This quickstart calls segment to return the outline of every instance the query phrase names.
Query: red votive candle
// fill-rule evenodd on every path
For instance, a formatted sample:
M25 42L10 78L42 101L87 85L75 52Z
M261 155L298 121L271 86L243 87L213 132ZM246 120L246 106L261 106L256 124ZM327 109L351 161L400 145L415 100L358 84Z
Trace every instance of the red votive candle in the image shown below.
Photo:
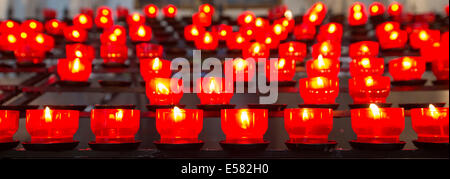
M62 81L88 81L90 75L92 71L92 63L90 60L77 58L71 59L67 58L69 59L59 59L58 62L57 67L57 71L59 76Z
M442 52L446 50L442 46L441 48L440 42L435 42L430 45L424 46L420 48L420 54L423 59L427 61L425 62L432 62L441 58L444 56Z
M152 30L149 26L143 25L140 25L136 26L130 26L129 29L129 35L132 41L135 42L146 42L151 40L152 36Z
M13 140L13 136L16 132L18 130L19 124L19 111L11 110L0 110L0 143L12 142Z
M141 25L145 23L145 17L139 13L135 12L135 13L130 14L127 18L126 20L128 25L130 26L134 26Z
M21 44L17 45L14 51L14 54L18 63L31 63L35 64L42 63L45 58L45 51L42 49L38 49L36 46L28 44Z
M350 44L349 51L349 56L352 58L373 57L374 57L378 56L379 50L379 45L377 42L371 41L360 41L362 42L358 42Z
M214 14L214 10L215 10L213 6L210 4L207 3L205 4L200 5L198 11L201 12L205 13L210 16Z
M170 67L171 61L163 59L158 58L160 57L156 57L154 58L146 58L140 59L140 71L142 78L143 76L144 81L150 81L151 79L156 77L161 78L168 78L171 76L171 72Z
M330 41L325 41L313 45L312 50L312 57L314 58L318 58L319 55L321 55L326 58L335 59L337 60L341 55L341 45L337 43Z
M384 14L385 10L385 8L383 4L379 2L374 2L370 5L369 10L370 16L380 16Z
M24 31L31 32L43 32L44 28L44 25L40 22L36 20L32 19L28 20L24 20L26 21L22 22L21 26Z
M205 77L197 80L196 86L198 91L197 96L199 97L201 104L206 105L210 105L229 104L231 99L233 96L233 85L232 83L226 84L226 82L224 78L214 77Z
M375 32L376 32L376 35L379 39L382 35L383 36L387 34L388 36L390 32L394 30L400 30L400 24L397 22L391 21L387 21L389 22L380 23L382 24L377 25Z
M147 58L151 58L162 57L163 52L163 48L161 45L148 43L141 43L136 45L136 56L140 59Z
M366 10L364 4L359 2L355 2L350 8L349 10L348 21L350 26L356 26L365 25L367 21L368 18L366 13L365 12Z
M76 132L78 128L79 115L79 111L73 110L54 110L47 107L45 109L27 110L26 113L26 126L27 130L31 137L31 142L44 143L60 143L69 142L73 141L73 136Z
M411 120L413 129L417 133L418 137L418 141L422 142L445 143L449 142L449 107L435 107L430 103L429 108L417 108L411 109Z
M371 104L369 108L351 109L351 116L352 130L356 133L358 142L369 143L395 143L400 142L399 137L405 127L404 110L403 108L378 108L375 104Z
M217 34L219 40L223 40L223 41L227 40L228 37L233 33L232 26L231 26L224 24L219 24L221 25L213 26L212 31L213 33Z
M389 32L382 34L379 38L380 45L382 49L387 49L404 48L407 41L407 32L402 30L393 30Z
M204 27L198 26L194 24L186 26L185 25L184 32L184 36L187 41L193 41L198 38L199 38L200 35L205 33L205 31Z
M199 35L199 37L194 40L196 48L198 49L205 50L213 50L217 49L218 43L218 38L216 34L211 32L204 32L204 33Z
M86 14L81 13L74 17L72 21L74 26L79 27L85 29L91 29L93 25L93 22L92 17Z
M313 40L315 36L316 32L316 28L314 25L306 23L301 23L303 24L297 25L295 26L294 31L294 35L297 40Z
M66 27L63 31L65 39L70 42L83 42L87 40L88 35L86 30L80 27L74 26L68 26L70 27Z
M295 67L296 63L295 59L287 58L279 58L278 60L274 59L271 59L266 62L266 78L268 81L272 81L270 78L270 74L278 73L278 79L275 79L275 81L291 81L295 75ZM270 66L273 62L274 63L272 66L276 67L275 68L275 69Z
M426 68L424 60L420 58L416 57L402 57L400 58L394 59L389 62L389 72L395 81L399 81L416 80L421 79L423 74L424 73Z
M152 4L148 4L148 5L144 7L144 12L147 17L152 18L156 18L158 14L158 7L156 5Z
M103 30L105 31L100 35L101 44L106 45L114 44L119 45L125 45L126 43L126 37L124 28L120 26L107 30Z
M297 61L303 61L304 58L307 54L307 50L306 44L299 42L288 42L280 44L279 49L279 55L280 57L293 58Z
M12 20L5 20L7 21L2 21L0 24L0 34L6 33L10 33L15 31L16 30L20 28L20 24Z
M333 110L328 108L300 108L296 109L284 109L284 116L285 128L289 136L289 142L296 143L319 144L328 142L328 136L332 129L333 125Z
M92 46L86 45L80 43L77 43L73 44L67 44L66 47L66 53L67 59L73 59L78 58L92 62L95 56L94 55L94 49Z
M272 49L277 49L279 45L280 41L279 40L274 34L270 32L266 32L263 36L262 38L257 37L256 40L256 41L265 44L267 48Z
M263 18L259 17L255 18L253 27L258 31L259 30L268 30L266 29L270 26L270 22L267 20Z
M435 42L439 42L440 40L440 32L439 30L421 29L416 29L415 31L414 29L410 35L410 44L412 48L417 49L422 48L420 47L430 46Z
M203 127L203 111L196 109L181 109L177 107L172 108L174 109L156 109L156 128L161 137L161 143L183 144L184 143L194 143L199 142L198 136L201 131Z
M243 53L243 58L254 58L255 60L255 61L259 58L268 58L270 54L268 53L270 53L269 49L265 46L265 44L257 42L254 42L250 44L249 43L248 47L244 48Z
M388 14L391 16L397 16L397 17L401 15L403 10L403 6L399 3L397 2L393 2L389 5L388 10Z
M271 31L281 42L281 40L285 40L286 39L288 35L288 31L287 30L282 24L278 23L274 23L271 27Z
M127 46L123 45L110 44L108 45L101 45L100 48L100 55L102 59L103 57L104 63L119 63L124 64L128 57L128 50Z
M334 104L335 100L339 93L339 81L337 78L317 77L308 77L310 78L306 78L300 79L299 85L300 87L300 94L303 99L305 104Z
M385 76L369 76L365 77L354 77L349 80L349 93L353 100L354 104L358 104L379 103L385 103L386 99L389 95L390 91L390 78Z
M340 63L338 60L326 58L323 58L320 54L317 59L314 59L306 62L306 68L308 77L315 77L322 76L330 78L335 78L337 77L340 70Z
M349 65L350 70L350 74L352 77L356 77L361 76L361 77L368 76L379 76L383 75L384 71L384 59L382 58L368 57L363 57L365 58L360 58L352 59L352 60Z
M281 18L276 20L275 19L274 24L281 24L284 28L285 26L285 28L287 32L291 32L294 28L295 24L295 20L293 19L283 18Z
M317 41L319 42L328 41L332 41L338 43L340 43L342 38L343 32L343 28L341 24L337 23L329 23L320 27L319 33L317 37Z
M255 74L256 68L256 59L252 64L249 60L240 58L237 58L233 60L233 72L234 76L233 77L234 81L244 82L245 81L251 81L253 78Z
M139 128L140 114L140 110L130 109L91 109L91 129L95 136L96 143L129 143L135 141L135 135Z
M266 131L268 127L268 109L222 109L221 112L221 122L222 130L226 136L226 142L233 143L241 144L245 144L260 143L264 141L263 136Z
M19 34L13 33L2 33L4 34L0 34L0 50L7 51L14 51L18 45L21 45L23 40L21 39Z
M235 32L229 37L228 37L226 41L228 49L232 50L235 49L241 49L249 45L250 44L250 40L248 39L243 35L239 32Z
M244 11L244 12L240 14L237 18L237 21L240 26L250 26L254 23L255 19L256 18L254 13L250 11Z
M247 39L252 40L256 38L256 34L257 34L253 26L242 26L244 27L240 27L238 32L239 32L244 35ZM260 35L259 33L258 35Z
M179 79L163 78L152 78L150 81L146 82L146 94L152 105L175 105L179 104L179 102L183 95L181 80Z
M97 16L94 21L95 21L95 23L97 27L105 29L108 28L112 27L114 25L114 21L113 20L112 15L107 16L99 15L101 16Z
M175 17L177 13L177 9L176 6L175 6L171 4L168 5L163 8L163 11L164 17L169 18L173 18Z
M45 24L45 29L46 33L53 35L63 35L63 30L66 26L67 25L63 22L56 19L54 19L47 21Z

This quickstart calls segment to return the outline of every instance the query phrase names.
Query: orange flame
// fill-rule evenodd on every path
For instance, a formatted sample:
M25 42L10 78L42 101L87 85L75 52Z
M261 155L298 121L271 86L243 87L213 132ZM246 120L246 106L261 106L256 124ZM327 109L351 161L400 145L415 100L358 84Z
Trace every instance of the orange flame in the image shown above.
M240 115L240 120L241 128L243 129L247 129L250 125L249 115L247 111L242 111Z
M162 83L157 83L157 93L159 94L163 94L168 95L170 92L168 88Z
M152 70L160 70L162 65L162 62L161 61L158 57L154 59L152 66Z
M381 114L379 109L377 105L375 104L370 104L370 105L369 107L373 116L373 119L376 120L380 119L381 118Z
M46 123L48 123L52 122L52 112L49 107L45 107L44 114L44 119Z
M174 122L178 122L184 120L185 118L185 112L184 110L179 108L175 106L172 111L173 111L173 120Z

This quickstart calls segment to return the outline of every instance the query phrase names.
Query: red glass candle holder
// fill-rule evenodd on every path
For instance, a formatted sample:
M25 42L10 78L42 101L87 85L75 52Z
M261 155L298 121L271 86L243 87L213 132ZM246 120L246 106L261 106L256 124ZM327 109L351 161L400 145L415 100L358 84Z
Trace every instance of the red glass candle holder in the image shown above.
M395 81L397 81L418 80L422 78L423 73L424 73L426 68L425 66L425 62L423 59L415 57L402 57L400 58L394 59L389 62L389 72Z
M324 58L337 59L341 56L341 45L335 42L329 41L325 41L313 45L312 50L312 57L314 58L318 58L319 55L322 55Z
M403 8L402 4L401 4L397 2L393 2L389 5L388 10L388 14L391 16L400 16L402 14Z
M152 37L152 29L148 26L143 25L140 25L136 26L130 26L129 29L129 35L132 41L135 42L143 42L150 41Z
M349 51L349 56L352 58L374 57L378 56L379 50L379 45L377 42L371 41L360 41L362 42L358 42L350 44Z
M218 39L223 41L227 40L229 36L233 33L232 26L230 26L225 24L221 24L216 26L215 25L212 29L212 31L215 35L216 33L218 37Z
M257 42L254 42L250 44L249 43L248 47L244 48L243 53L243 58L254 58L255 60L255 61L259 58L268 58L270 54L268 53L270 53L269 49L265 46L265 44Z
M413 30L409 37L410 41L410 44L412 48L417 49L422 48L420 47L430 46L435 42L439 42L440 40L440 31L438 30L420 29L416 29L418 30Z
M191 143L195 143L199 142L198 136L201 131L203 127L203 111L196 109L181 109L177 107L171 109L156 109L156 126L157 130L161 137L160 143L182 144Z
M422 142L443 143L449 143L449 108L439 107L435 107L431 104L429 108L417 108L411 109L411 120L413 129L417 133L418 137L418 141Z
M204 32L204 33L199 35L199 38L197 38L194 40L196 48L198 49L205 50L216 50L218 46L218 38L216 34L211 32Z
M279 45L279 55L280 57L293 58L297 60L298 61L303 61L304 58L307 54L307 49L306 44L299 42L287 42Z
M228 49L232 50L235 49L241 49L249 45L250 44L250 40L245 37L245 36L238 32L235 32L237 33L233 33L230 37L228 37L226 41Z
M135 26L144 24L145 22L146 21L144 16L139 13L136 12L131 14L130 15L126 17L128 18L126 20L128 25L131 26Z
M74 26L79 27L85 29L91 29L93 25L93 21L91 16L90 16L86 14L82 13L75 16L72 21Z
M43 33L35 33L37 34L33 34L32 40L33 41L29 43L34 46L35 49L41 49L45 51L51 51L54 47L54 38L51 36L47 35Z
M233 96L233 85L234 84L230 83L227 84L224 78L214 77L205 77L197 80L196 86L198 91L197 95L199 98L202 105L213 105L230 104L230 101Z
M295 75L295 70L296 60L291 58L280 58L276 60L272 59L271 59L266 62L266 79L269 81L273 81L270 77L271 74L278 73L278 78L274 80L277 81L291 81ZM276 68L272 68L271 65L274 67Z
M116 35L118 34L114 33L114 30L105 30L100 36L100 40L102 45L108 45L112 44L121 45L125 45L126 43L126 35Z
M171 76L171 72L170 67L171 61L170 61L163 59L158 58L160 57L157 57L153 58L144 58L140 59L140 71L142 78L143 76L144 81L149 81L153 78L168 78Z
M66 26L67 25L63 22L56 19L54 19L47 21L45 24L45 29L46 33L53 35L63 35L63 30Z
M198 38L200 37L200 35L205 33L205 31L204 27L198 26L194 24L186 26L185 25L184 32L184 36L187 41L193 41Z
M396 143L400 142L399 137L405 127L404 110L403 108L378 108L375 104L371 104L370 108L351 109L351 122L353 131L356 133L358 142L369 143Z
M303 17L303 22L306 23L311 24L315 26L316 26L320 25L323 21L323 20L325 17L325 15L323 15L320 13L313 11L312 12L306 13Z
M97 8L96 15L99 16L112 16L112 10L107 6L101 6Z
M78 58L92 62L95 56L94 55L94 48L91 46L79 43L74 43L76 44L67 44L66 47L66 55L67 59L73 59Z
M442 56L441 57L442 59L446 59L448 62L449 58L449 32L444 32L446 33L443 33L441 37L440 44L442 52Z
M380 16L384 14L385 12L385 8L383 4L379 2L374 2L370 5L369 10L370 16Z
M11 110L0 110L0 143L12 142L13 140L13 136L16 132L18 130L19 124L19 111Z
M22 22L21 26L24 31L33 32L43 32L44 28L44 25L40 22L36 20L32 19L28 20L24 20L26 21Z
M0 24L0 34L6 33L10 33L15 31L16 30L20 28L20 24L12 20L5 20L7 21L2 21Z
M317 59L312 59L314 60L307 61L306 68L308 77L315 77L322 76L330 78L335 78L337 77L340 70L340 63L339 61L334 59L324 58L320 55Z
M2 33L4 34L0 34L0 50L7 51L14 51L19 44L23 44L22 43L23 40L21 39L19 34L13 33Z
M306 78L300 79L299 85L300 87L300 94L303 99L305 104L334 104L337 97L339 93L339 81L337 78L317 77L309 77L311 78Z
M66 27L63 31L65 39L70 42L85 42L88 36L87 31L84 29L80 27L74 26L69 26L71 27Z
M266 131L268 127L268 109L222 109L221 112L221 122L222 130L226 136L226 142L232 143L243 144L263 143L263 136Z
M294 35L297 40L313 40L315 36L316 32L316 27L313 25L307 23L303 23L299 25L297 25L295 26L294 31Z
M211 25L212 20L212 16L209 14L202 12L197 12L192 15L192 23L199 26L207 27Z
M236 81L242 82L247 81L251 81L255 75L256 67L255 61L253 61L253 62L247 59L237 58L233 60L233 75L234 73L233 80Z
M168 5L163 8L163 11L164 17L169 18L173 18L175 17L177 13L177 9L176 6L175 6L171 4Z
M404 48L408 38L407 36L407 32L402 30L393 30L389 32L389 33L381 35L379 38L380 45L382 49L393 49L398 48L396 49Z
M161 45L148 43L141 43L136 45L136 55L139 59L154 58L158 57L162 57L163 53L163 48Z
M17 45L14 51L14 54L17 60L17 63L28 63L37 64L42 63L45 58L45 51L41 49L35 49L37 48L29 44L19 44L21 45Z
M287 32L292 32L295 26L295 20L293 19L283 18L281 18L276 20L275 19L274 24L280 24L285 28Z
M271 49L277 49L279 45L280 41L279 40L274 34L270 32L266 32L263 36L262 38L258 38L257 36L256 40L257 42L262 43L268 48Z
M254 21L254 25L252 26L256 29L255 30L259 31L257 30L265 30L270 26L270 22L269 21L265 19L260 17L256 17Z
M349 65L350 70L350 74L352 77L356 77L361 76L359 77L370 76L379 76L383 75L384 71L384 59L382 58L368 57L363 57L365 58L360 58L352 59L352 60Z
M432 64L432 71L437 80L449 80L449 62L448 57L447 55L447 59L438 59L433 61Z
M108 15L104 16L105 15L99 15L98 17L97 15L94 21L97 27L99 28L106 29L112 27L114 25L114 21L112 17L112 15Z
M364 4L359 2L355 2L349 9L348 22L350 26L358 26L365 25L368 19L367 15L365 11L366 11Z
M237 21L240 26L251 26L254 22L254 21L256 18L255 14L253 12L249 11L244 11L244 12L240 14L237 18Z
M288 35L288 31L287 30L282 24L278 23L274 23L271 27L271 31L281 42L281 40L285 40L286 39Z
M247 39L252 40L256 38L256 32L253 26L242 26L244 27L240 27L238 32L239 32L247 38Z
M427 61L425 62L432 62L441 58L444 56L442 52L444 52L447 50L442 47L441 48L440 42L435 42L430 45L420 47L420 54L423 59Z
M383 76L369 76L365 77L354 77L349 80L349 93L353 100L354 104L358 104L379 103L386 103L386 99L389 95L390 91L390 78Z
M318 144L328 143L328 136L331 131L333 127L333 110L328 108L301 108L297 109L284 109L284 122L285 128L289 136L289 142L295 143Z
M152 4L147 4L149 5L145 6L143 12L145 13L146 17L151 18L156 18L158 14L158 7L156 5Z
M146 94L152 105L175 105L179 104L179 102L183 95L182 86L182 82L180 79L162 78L152 78L150 81L146 82Z
M200 4L198 11L201 12L205 13L210 16L214 14L215 9L214 8L211 4L206 3L201 5Z
M388 36L391 31L396 30L400 30L400 24L397 22L392 21L388 21L380 24L376 26L376 31L375 29L376 35L379 38L383 36Z
M73 59L68 58L66 59L59 59L58 61L57 68L57 72L59 76L62 81L76 81L83 82L88 81L89 78L92 71L92 63L90 60L86 59L75 58Z
M340 43L342 38L343 32L343 28L341 24L337 23L329 23L320 27L319 33L317 37L317 41L319 42L328 41L332 41L338 43Z
M135 142L135 135L139 128L140 114L140 110L128 109L92 109L91 112L91 129L95 136L95 143L128 143Z
M73 136L78 129L79 117L79 111L73 110L56 110L46 107L45 109L27 110L26 113L26 126L27 130L31 137L31 143L58 143L73 142Z
M127 46L123 45L119 45L111 44L109 45L101 45L100 48L100 55L102 59L103 57L104 63L117 63L124 64L128 57L128 50Z

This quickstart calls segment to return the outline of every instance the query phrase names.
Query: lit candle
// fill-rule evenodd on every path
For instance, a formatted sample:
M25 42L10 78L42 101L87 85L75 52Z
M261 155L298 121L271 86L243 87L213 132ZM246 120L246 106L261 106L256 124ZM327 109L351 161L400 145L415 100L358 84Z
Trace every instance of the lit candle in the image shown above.
M385 8L383 4L379 2L374 2L370 5L369 9L370 15L373 16L380 16L384 14L385 10Z
M388 10L388 14L391 16L400 16L402 13L403 7L400 3L396 2L393 2L389 5Z
M254 21L254 25L253 27L258 30L265 30L270 26L270 22L267 20L263 18L259 17L257 17Z
M272 33L275 34L276 37L281 41L281 40L285 40L286 39L288 35L288 31L286 29L282 24L278 23L274 23L271 28Z
M394 59L389 62L389 72L395 81L400 81L417 80L422 78L423 73L424 73L426 68L425 65L425 61L419 58L415 57L402 57L400 58Z
M205 13L210 16L213 14L214 14L214 7L210 4L206 4L208 3L200 5L198 11L201 12Z
M204 27L198 26L194 24L186 26L185 25L184 32L184 36L187 41L193 41L198 38L202 33L203 35L205 31Z
M135 142L135 136L139 128L140 118L140 110L131 109L101 108L95 107L91 112L91 129L95 136L95 143L128 143Z
M300 79L299 86L300 84L300 94L303 99L305 104L334 104L335 100L339 93L339 81L337 78L317 77L309 77L311 78L306 78Z
M174 5L170 4L166 6L163 9L163 11L164 17L169 18L173 18L175 17L177 13L177 9Z
M240 58L237 58L233 60L233 63L234 81L240 81L240 82L244 81L248 81L252 80L255 74L255 72L256 68L255 63L250 63L248 60Z
M116 25L109 29L103 31L103 32L100 36L101 43L105 45L112 44L118 44L125 45L126 43L126 39L125 28L121 26L117 25Z
M247 50L243 50L243 58L254 58L255 60L259 58L268 58L269 56L269 50L265 45L265 44L257 42L253 42L245 49Z
M35 35L34 33L33 41L30 43L36 47L33 48L37 49L40 49L44 51L51 51L54 47L54 38L51 36L47 35L43 33L36 33Z
M28 20L25 20L21 25L22 29L29 32L43 32L44 28L43 24L40 22L36 20L32 19Z
M150 41L152 37L152 30L149 26L143 25L140 25L136 26L130 26L129 29L129 35L132 41L135 42L143 42Z
M250 44L250 42L245 36L238 32L235 33L233 33L229 38L228 37L226 42L229 50L237 49L241 49Z
M221 122L222 130L226 136L226 142L233 143L241 144L245 144L260 143L264 141L263 136L266 131L268 127L268 109L222 109L221 112Z
M88 36L87 32L85 29L75 26L69 26L71 27L67 27L63 30L64 36L67 41L74 42L82 42L86 41L86 40Z
M266 78L268 81L272 81L270 77L270 74L278 73L278 79L275 80L278 81L291 81L295 75L295 66L296 62L295 59L289 58L279 58L278 60L275 59L271 59L266 62ZM276 67L275 69L270 67L273 62L273 66Z
M1 34L0 35L0 49L4 51L14 51L19 44L22 44L22 40L19 36L18 34L12 33L3 33Z
M379 38L380 45L382 49L387 49L404 48L407 41L407 32L402 30L393 30L388 33L381 35Z
M233 84L226 84L226 82L224 78L214 77L206 77L198 79L197 84L196 86L199 92L197 95L199 97L201 104L206 105L210 105L229 104L231 99L233 95Z
M297 61L303 61L303 60L307 53L307 49L306 44L299 42L288 42L280 44L279 49L279 55L280 57L293 58Z
M313 25L306 23L302 23L302 24L295 26L294 31L294 35L297 40L313 40L315 36L316 32L316 27Z
M338 59L341 55L341 45L331 41L325 41L313 45L312 50L312 57L314 58L318 58L319 55L321 55L326 58L334 59Z
M76 44L67 44L66 47L66 53L67 59L76 59L74 58L84 59L89 61L92 62L94 58L94 48L91 46L79 43L74 43Z
M139 13L135 12L137 13L133 13L127 17L127 23L130 27L131 26L141 25L145 23L145 17Z
M262 36L264 37L257 37L256 40L257 42L262 43L268 48L271 49L277 49L279 45L280 41L279 40L273 33L267 32L263 35Z
M157 130L161 137L161 143L169 143L178 144L191 143L195 143L199 142L198 136L201 131L203 127L203 111L196 109L182 109L175 107L171 109L156 109L156 126Z
M396 143L400 142L399 137L405 127L404 110L403 108L380 108L374 104L371 104L369 108L351 109L351 116L352 130L356 133L358 142L369 143Z
M101 45L100 48L100 54L101 58L103 58L105 64L110 63L115 63L124 64L128 57L128 50L127 46L123 45L110 44L108 45Z
M144 81L149 81L153 78L168 78L171 76L170 63L172 62L164 59L160 59L159 57L154 57L156 58L146 58L140 59L140 71L142 78L143 76Z
M8 110L0 109L0 143L13 142L13 135L15 134L19 127L19 116L20 112L15 110Z
M113 19L111 15L107 16L104 16L100 15L95 18L95 23L97 27L102 28L104 29L109 28L114 25Z
M366 57L362 58L357 58L353 59L350 63L350 74L352 77L356 77L361 76L359 77L370 76L379 76L383 75L384 71L384 59L382 58L369 57Z
M219 24L221 25L215 26L213 27L212 30L213 33L217 34L219 40L223 40L223 41L227 40L229 36L233 33L232 26L231 26L224 24Z
M252 40L255 39L256 35L255 29L251 26L243 26L245 27L240 27L239 32L246 37L246 39ZM260 35L259 33L258 35Z
M280 24L285 28L287 32L291 32L294 29L295 23L294 19L282 18L280 19L278 19L274 21L274 24Z
M359 2L355 2L351 7L349 10L349 12L348 21L350 26L356 26L365 25L367 21L368 18L365 12L365 8L364 4Z
M413 31L410 35L409 40L410 38L410 44L412 48L417 49L428 46L430 46L435 42L439 42L440 40L440 31L438 30L420 29L416 29L418 30L413 30Z
M86 14L81 13L74 17L72 23L73 21L73 25L84 29L91 29L93 24L93 22L92 17Z
M400 30L400 24L397 22L392 21L388 21L380 24L376 26L376 36L379 38L383 36L389 35L390 32L394 30Z
M152 105L175 105L179 104L179 102L183 95L181 80L177 80L175 79L171 80L171 78L153 78L148 82L146 82L146 94Z
M158 14L158 8L157 6L153 4L148 4L150 5L145 6L144 11L145 15L150 18L156 18Z
M332 41L336 43L340 43L342 39L343 32L343 28L341 24L337 23L329 23L320 27L319 33L317 37L318 42L328 41Z
M73 136L76 132L78 128L79 111L71 110L55 110L45 107L45 109L27 110L26 113L26 126L27 130L31 137L31 143L56 143L73 142Z
M66 58L68 59L59 59L58 62L57 67L57 71L59 76L62 81L88 81L90 75L92 71L92 63L90 60L77 58L72 59Z
M417 108L411 109L411 120L413 129L417 133L418 137L418 141L422 142L445 143L449 143L449 108L440 107L436 107L430 103L429 108Z
M379 45L377 42L371 41L360 41L362 42L358 42L350 44L349 51L349 56L352 58L373 57L374 57L378 56L379 50Z
M63 22L56 19L51 19L53 20L46 21L45 25L45 29L48 34L55 35L62 35L63 33L63 29L65 28L66 24Z
M390 78L383 76L369 76L365 77L354 77L349 80L349 95L353 98L354 104L358 104L379 103L385 103L386 99L389 95L390 91Z
M322 76L330 78L335 78L337 77L340 70L340 64L338 60L328 59L330 58L325 58L324 59L322 55L319 55L317 59L314 59L307 62L306 67L308 77L315 77Z
M195 45L197 49L208 50L216 50L218 45L218 39L217 35L211 32L204 32L204 33L199 35L199 38L195 39Z
M319 144L328 142L328 136L331 131L333 127L333 109L315 108L301 108L297 109L284 109L284 122L285 128L289 136L289 142L296 143Z
M239 25L244 26L249 26L253 24L256 17L255 16L253 12L249 11L244 11L244 12L240 14L237 18L237 21Z

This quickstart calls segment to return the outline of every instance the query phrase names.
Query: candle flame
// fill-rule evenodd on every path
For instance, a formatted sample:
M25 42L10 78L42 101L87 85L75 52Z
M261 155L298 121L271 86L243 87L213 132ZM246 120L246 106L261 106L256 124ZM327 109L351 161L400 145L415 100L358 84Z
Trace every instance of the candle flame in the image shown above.
M173 14L175 10L173 7L169 7L168 10L169 14Z
M391 6L391 10L394 11L394 12L399 10L399 5L398 4L394 4Z
M236 38L236 42L239 43L241 43L245 40L240 36Z
M11 43L15 43L17 40L15 36L11 34L9 34L7 40L8 38L8 42Z
M117 41L117 36L114 34L110 34L109 39L111 39L109 40L113 42Z
M109 12L107 9L103 9L102 12L102 14L106 16L107 14L108 16Z
M313 89L319 89L324 88L325 85L323 80L322 77L318 77L314 79L316 80L311 83L313 84L311 84Z
M169 90L163 83L157 83L157 93L159 94L163 94L168 95L170 91Z
M241 128L243 129L247 129L250 125L249 115L247 111L242 111L240 116Z
M152 66L152 70L160 70L162 65L160 64L162 63L160 59L157 57L156 57L153 62Z
M407 70L411 68L413 64L412 63L412 59L408 58L410 57L405 57L402 62L402 68L403 70Z
M369 51L369 50L368 46L364 45L361 46L361 51L365 53Z
M148 11L150 14L154 14L156 11L155 7L151 6L152 7L149 7Z
M70 68L71 68L71 72L73 73L77 73L83 70L84 68L84 67L81 63L79 58L75 58Z
M247 35L250 36L254 33L253 32L251 29L248 29L246 32Z
M10 21L9 20L6 24L7 27L9 28L13 28L14 27L14 23Z
M270 37L267 37L265 40L265 44L271 44L272 40Z
M104 24L106 24L108 22L108 18L102 16L100 19L100 22Z
M278 69L283 69L285 65L286 61L285 63L285 59L281 58L278 62L278 63L277 67L278 65Z
M260 27L264 24L263 23L262 19L257 18L255 22L255 26Z
M321 50L324 54L325 53L329 52L329 43L326 42L322 44L321 46Z
M117 28L114 30L114 34L117 36L120 36L122 33L121 29Z
M277 23L274 27L274 31L276 35L280 35L282 32L282 25L278 24Z
M22 39L26 39L28 35L27 34L26 32L22 32L20 35Z
M204 39L204 43L207 44L211 43L212 42L212 38L211 35L207 34L205 34Z
M392 25L394 24L389 23L385 24L384 29L387 33L388 32L392 30L393 30L394 26Z
M311 14L309 17L310 22L315 22L318 18L319 17L315 14Z
M42 35L40 34L35 37L36 42L41 44L44 43L44 39Z
M336 30L336 25L335 24L331 24L328 28L328 32L330 33L334 33Z
M52 112L48 106L46 108L45 106L44 113L44 119L46 123L48 123L52 122Z
M375 13L379 11L379 9L378 5L375 5L371 7L371 12Z
M423 41L425 41L429 39L429 35L428 34L425 30L421 30L419 34L419 38Z
M115 114L115 121L118 122L122 122L123 118L123 110L122 109L118 109L116 113Z
M398 32L394 31L393 33L392 31L389 37L390 40L396 40L397 39L399 35Z
M83 57L83 55L81 51L77 50L76 52L75 50L75 56L79 58Z
M222 36L226 36L227 35L227 31L225 30L221 30L220 35Z
M361 61L361 65L365 68L370 68L371 66L369 58L363 58Z
M236 60L235 64L237 72L238 71L243 71L246 65L245 61L242 59L238 59L239 60Z
M198 30L196 29L198 28L193 27L191 30L191 35L196 36L200 35L199 34Z
M53 23L52 21L52 24L53 28L57 28L59 25L59 23L54 21Z
M181 109L175 106L173 109L173 118L174 122L178 122L184 120L185 116L184 114L184 110Z
M80 14L79 21L81 24L86 24L87 22L87 17L86 16L82 14L81 16Z
M282 23L283 26L285 27L289 26L289 21L286 19L284 19Z
M80 36L80 35L79 31L75 30L72 31L72 36L75 38L79 38Z
M380 119L381 115L380 111L377 105L372 103L369 107L373 116L374 121L375 120Z
M294 53L294 48L291 44L288 49L288 51L292 53L293 51Z
M143 37L146 35L146 32L143 26L140 26L138 29L138 33L137 31L138 36Z
M255 53L259 53L261 49L262 48L258 45L255 45L253 49L254 54Z
M250 15L247 15L244 20L246 24L247 23L250 23L253 19L254 18Z
M362 13L360 12L355 12L353 15L354 19L356 20L360 20L362 17Z
M216 82L215 78L211 78L209 88L209 93L213 93L214 92L219 93L219 89L215 86L218 86L218 84L216 84Z
M308 121L309 119L308 110L306 109L304 109L302 115L302 121Z
M437 109L433 104L429 104L429 110L430 116L434 119L438 119L440 115Z
M357 4L355 6L354 4L353 10L356 11L361 11L361 5Z
M326 65L322 55L319 55L317 61L318 67L319 69L323 69L326 68Z
M35 22L31 22L29 25L29 27L32 29L34 29L38 26L37 25Z
M293 15L291 10L286 10L284 14L284 17L290 20L291 19L293 18Z
M320 3L316 5L314 9L316 12L319 12L323 10L323 5Z
M205 5L203 8L203 10L205 13L209 13L211 10L211 9L209 5Z
M134 22L135 21L136 22L140 21L140 15L138 14L133 14L132 18Z
M372 77L370 76L369 76L365 78L365 83L367 87L373 86L374 85L374 81Z

